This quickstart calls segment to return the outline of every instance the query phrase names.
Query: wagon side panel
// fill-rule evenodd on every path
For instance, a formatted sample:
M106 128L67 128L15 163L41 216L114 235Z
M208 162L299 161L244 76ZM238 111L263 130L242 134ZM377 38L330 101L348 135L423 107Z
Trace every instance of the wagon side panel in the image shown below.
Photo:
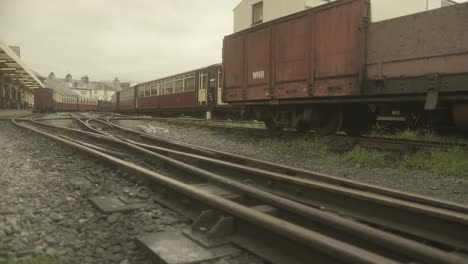
M367 1L342 1L342 4L333 8L322 10L316 13L314 22L315 30L315 78L313 96L347 96L360 94L360 86L359 79L364 63L364 56L363 52L365 28L365 20L369 13L369 6Z
M276 25L274 33L274 83L273 85L275 90L274 94L275 98L282 99L308 97L308 88L313 82L314 63L313 59L314 51L314 27L313 22L314 18L313 14L309 14L296 19L293 19Z
M242 90L244 75L244 41L244 35L240 35L233 38L226 39L224 40L223 57L223 69L225 74L224 78L224 82L223 97L225 101L239 101L243 100Z
M440 76L438 90L448 92L468 90L468 29L468 4L459 4L426 12L371 24L369 31L367 59L367 75L370 80L380 81L381 85L370 85L365 92L369 93L425 93L433 81L434 76Z

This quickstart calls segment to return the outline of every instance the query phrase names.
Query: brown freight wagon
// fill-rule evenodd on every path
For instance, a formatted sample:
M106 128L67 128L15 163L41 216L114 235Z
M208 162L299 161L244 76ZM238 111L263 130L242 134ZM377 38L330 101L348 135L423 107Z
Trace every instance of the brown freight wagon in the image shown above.
M390 107L398 109L412 115L425 113L423 109L453 111L458 127L466 126L466 109L468 97L468 44L468 32L468 5L460 5L371 24L370 0L340 0L260 25L225 37L223 49L224 83L223 98L225 102L250 108L271 130L289 126L301 130L313 129L322 134L331 134L341 129L351 134L363 134L375 121L378 112ZM456 104L452 100L460 102Z

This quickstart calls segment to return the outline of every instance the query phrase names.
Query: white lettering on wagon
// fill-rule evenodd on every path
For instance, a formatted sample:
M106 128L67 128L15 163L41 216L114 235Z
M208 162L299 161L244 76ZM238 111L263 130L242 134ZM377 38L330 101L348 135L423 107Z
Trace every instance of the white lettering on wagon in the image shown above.
M265 77L265 72L263 71L255 71L257 72L253 72L253 80L262 79L266 78Z

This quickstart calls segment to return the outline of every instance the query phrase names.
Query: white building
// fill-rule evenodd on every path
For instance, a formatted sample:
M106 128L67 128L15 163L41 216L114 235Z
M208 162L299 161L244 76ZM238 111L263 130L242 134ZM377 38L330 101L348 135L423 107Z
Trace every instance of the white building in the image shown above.
M73 79L71 74L67 74L64 79L56 78L53 72L48 75L49 84L54 83L61 86L69 89L84 98L93 99L99 100L110 101L111 97L117 92L122 90L122 87L117 77L113 82L90 81L89 77L87 76L82 77L80 80Z
M243 0L234 10L234 33L259 24L298 12L302 11L308 8L315 7L336 0ZM455 4L453 0L371 0L372 10L372 21L376 22L397 17Z
M372 10L372 21L376 22L393 18L412 14L429 10L443 7L451 5L458 4L456 2L449 0L388 0L371 0Z

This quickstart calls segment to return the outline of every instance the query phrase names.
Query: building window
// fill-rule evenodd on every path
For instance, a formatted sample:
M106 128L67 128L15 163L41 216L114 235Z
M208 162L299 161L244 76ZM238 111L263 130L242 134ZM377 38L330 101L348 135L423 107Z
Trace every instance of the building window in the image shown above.
M442 0L442 2L441 6L444 7L454 5L454 2L452 1L446 0Z
M253 25L258 24L263 22L263 1L258 3L257 3L253 5L252 10L253 10L252 15L252 23Z

